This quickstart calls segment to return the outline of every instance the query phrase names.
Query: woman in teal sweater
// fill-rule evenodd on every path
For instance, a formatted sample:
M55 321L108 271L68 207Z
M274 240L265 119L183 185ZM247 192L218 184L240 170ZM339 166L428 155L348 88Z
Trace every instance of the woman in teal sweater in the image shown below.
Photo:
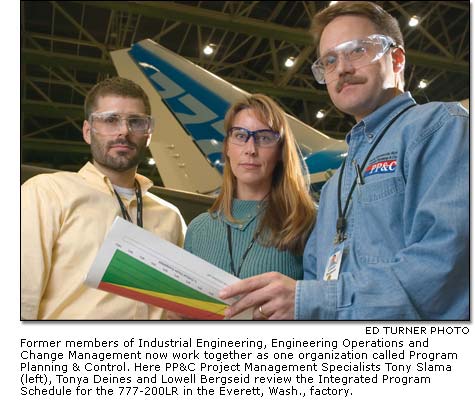
M185 249L241 279L267 272L276 271L300 280L303 276L302 255L306 241L315 221L315 205L309 194L308 176L299 157L297 146L283 110L269 97L259 94L255 94L236 103L228 110L224 123L227 134L223 146L223 154L225 161L221 192L208 212L197 217L189 225L185 241ZM254 311L254 318L269 318L260 307Z

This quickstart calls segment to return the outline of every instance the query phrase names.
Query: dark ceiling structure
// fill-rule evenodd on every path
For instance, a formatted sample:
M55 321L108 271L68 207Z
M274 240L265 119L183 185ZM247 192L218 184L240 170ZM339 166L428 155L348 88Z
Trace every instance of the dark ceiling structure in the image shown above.
M75 1L22 1L21 6L21 123L22 163L67 170L77 170L89 157L89 149L82 139L83 100L88 90L98 81L116 74L108 52L126 47L148 37L247 91L264 93L276 98L287 112L330 136L342 139L354 122L332 106L324 86L316 84L309 68L316 56L308 30L313 15L330 3L317 1L183 1L179 2ZM463 100L469 98L470 24L470 5L468 1L382 1L376 2L398 19L405 39L407 63L406 68L406 89L411 91L418 102ZM140 170L161 184L155 168L144 163ZM214 44L215 52L209 57L202 52L206 44ZM416 14L421 21L415 28L408 25L409 19ZM283 63L291 56L295 64L288 69ZM326 117L318 119L315 113L324 109ZM428 84L425 89L418 87L422 79Z

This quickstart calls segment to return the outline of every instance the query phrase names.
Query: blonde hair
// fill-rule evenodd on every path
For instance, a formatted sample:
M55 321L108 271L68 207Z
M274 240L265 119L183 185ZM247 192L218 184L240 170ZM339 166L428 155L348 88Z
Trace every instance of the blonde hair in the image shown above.
M277 103L267 96L260 94L254 94L237 102L227 111L224 122L225 131L229 131L237 114L244 109L251 109L261 122L265 123L273 130L279 133L281 137L279 143L281 150L281 158L274 169L271 190L265 202L265 207L258 226L259 242L265 246L271 246L281 250L288 250L296 254L302 255L309 234L313 227L317 210L309 192L309 177L306 166L299 156L299 152L293 135L284 112ZM219 195L209 210L211 215L224 214L227 219L233 222L238 222L232 215L232 204L236 189L236 179L230 167L230 161L227 155L228 138L226 135L223 147L223 157L225 161L223 176L223 184Z

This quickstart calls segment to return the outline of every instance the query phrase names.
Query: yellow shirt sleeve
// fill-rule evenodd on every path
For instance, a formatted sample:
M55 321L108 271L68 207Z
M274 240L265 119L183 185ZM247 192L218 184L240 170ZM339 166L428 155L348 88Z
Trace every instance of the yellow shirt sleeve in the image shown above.
M21 319L37 319L41 299L49 278L53 255L54 244L61 226L61 205L56 194L52 188L53 183L43 183L48 179L43 178L39 179L32 179L21 186Z

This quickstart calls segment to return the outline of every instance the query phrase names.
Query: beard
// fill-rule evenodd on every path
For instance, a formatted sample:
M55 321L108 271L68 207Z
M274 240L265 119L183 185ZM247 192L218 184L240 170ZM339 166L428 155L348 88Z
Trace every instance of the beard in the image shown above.
M97 138L93 131L91 131L91 144L90 146L93 160L103 166L115 171L120 172L126 171L132 168L136 168L144 158L147 148L147 139L144 137L143 143L136 144L127 139L127 137L107 140ZM125 145L136 150L132 152L118 151L117 150L114 156L109 153L110 148L115 145Z

